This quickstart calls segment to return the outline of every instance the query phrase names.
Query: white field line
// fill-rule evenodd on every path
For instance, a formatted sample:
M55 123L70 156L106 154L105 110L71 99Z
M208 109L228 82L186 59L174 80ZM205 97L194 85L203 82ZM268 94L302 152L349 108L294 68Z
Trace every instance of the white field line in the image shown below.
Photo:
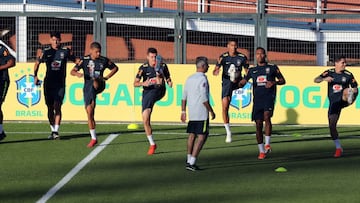
M187 135L187 133L181 132L170 132L158 131L154 131L153 134L156 135L156 134L163 135L169 134L170 135ZM272 134L272 136L281 137L296 137L295 134L299 134L300 133L296 133L292 134ZM302 135L298 137L326 137L331 136L328 134L308 135ZM80 132L76 132L66 131L65 132L61 132L61 134L80 134L89 133L86 131ZM255 136L255 133L249 133L245 134L239 133L241 134L233 134L233 136ZM22 132L16 131L10 132L12 131L5 131L9 134L26 134L30 132ZM49 132L47 131L39 131L37 132L32 132L30 133L37 134L49 134ZM140 134L144 134L144 132L132 132L130 131L125 134L135 134L139 135ZM218 136L222 134L216 133L210 133L210 136Z
M66 184L82 169L93 159L109 144L120 134L111 134L99 145L87 156L80 162L68 173L55 185L45 194L36 202L38 203L44 203L46 202L53 196Z

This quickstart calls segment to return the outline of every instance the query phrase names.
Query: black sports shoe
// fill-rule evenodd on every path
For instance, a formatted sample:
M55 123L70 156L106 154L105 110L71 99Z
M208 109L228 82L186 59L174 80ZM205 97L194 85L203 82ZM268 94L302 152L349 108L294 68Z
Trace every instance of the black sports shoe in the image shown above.
M196 171L201 170L198 166L194 164L195 165L191 165L189 164L186 166L186 170L192 171Z
M4 139L6 136L5 132L3 131L0 135L0 141Z
M59 132L52 132L48 137L48 139L52 140L56 140L60 139L60 137L58 133Z

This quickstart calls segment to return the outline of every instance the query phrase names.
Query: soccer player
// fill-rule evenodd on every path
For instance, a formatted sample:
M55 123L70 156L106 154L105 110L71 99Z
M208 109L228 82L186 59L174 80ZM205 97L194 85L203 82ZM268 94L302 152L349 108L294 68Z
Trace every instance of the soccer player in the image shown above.
M40 85L41 83L38 77L38 71L41 63L46 63L46 74L44 80L44 94L46 106L48 111L47 115L51 130L51 135L47 138L52 139L60 139L58 131L60 126L62 115L61 109L65 92L66 67L68 59L75 62L76 58L73 54L71 49L61 46L61 36L60 32L54 31L50 33L50 46L43 49L41 53L37 57L37 59L34 65L34 84Z
M276 95L276 85L285 85L285 79L277 66L273 64L268 63L266 59L266 52L264 48L258 47L256 50L256 55L257 65L249 69L247 75L240 81L239 86L241 87L245 85L251 78L253 82L253 99L252 120L255 121L256 127L256 137L258 145L259 150L259 154L258 159L264 159L267 153L271 152L270 140L272 131L272 127L271 118L273 115L275 101ZM265 121L265 146L264 148L263 124Z
M238 89L238 84L242 77L241 73L243 68L247 71L249 65L247 59L245 55L237 51L238 46L236 40L229 40L227 45L228 51L222 54L219 59L213 71L213 75L218 76L220 71L220 68L223 67L222 76L222 115L225 129L226 129L226 136L225 143L232 143L232 134L230 129L229 120L229 114L228 112L233 90Z
M95 110L96 104L96 96L104 90L106 85L105 81L112 77L118 70L118 67L112 61L105 57L101 56L101 45L97 42L93 42L90 46L90 54L86 56L80 58L79 62L71 71L71 75L79 77L84 77L83 97L84 97L85 108L87 115L88 123L91 139L87 147L91 148L95 146L98 142L95 129L96 125L94 117ZM103 77L104 72L107 67L110 71L107 76ZM83 73L79 72L82 68Z
M147 53L147 62L141 65L139 68L134 81L134 87L143 87L142 100L142 115L143 123L146 135L150 145L148 152L148 156L154 154L157 146L153 138L152 130L150 120L154 104L159 100L165 96L166 90L165 81L172 88L172 82L170 77L170 73L166 64L162 62L161 58L155 48L148 48Z
M346 56L340 56L335 58L335 67L327 70L313 80L317 83L324 81L328 83L328 90L327 94L330 102L328 110L328 121L331 138L333 139L336 148L335 152L334 157L337 158L342 156L343 150L339 139L339 135L337 131L337 124L342 108L346 107L354 102L358 93L357 85L358 85L352 73L345 69L346 67Z
M4 139L6 135L3 129L3 116L2 105L5 100L7 93L9 87L10 81L8 70L10 68L15 66L15 58L10 54L8 50L4 45L0 44L0 141Z
M188 103L189 119L187 129L187 133L189 133L187 144L187 160L186 169L192 171L200 170L196 164L196 160L208 136L209 132L209 113L211 114L211 118L214 119L215 118L215 114L209 102L209 84L207 78L205 74L208 70L209 66L208 63L208 59L205 57L196 57L196 73L188 77L185 84L182 99L182 104L181 121L184 122L186 121L186 107Z

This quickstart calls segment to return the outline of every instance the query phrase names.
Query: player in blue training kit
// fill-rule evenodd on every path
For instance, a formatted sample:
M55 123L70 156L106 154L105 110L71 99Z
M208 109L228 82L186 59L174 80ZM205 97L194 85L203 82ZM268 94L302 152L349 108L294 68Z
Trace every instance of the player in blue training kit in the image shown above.
M65 93L66 66L68 59L76 63L76 58L70 49L66 47L62 47L60 43L61 41L61 34L58 32L50 32L50 46L43 49L41 53L38 57L34 65L34 84L40 85L40 81L38 77L38 71L41 63L46 63L46 74L44 80L44 92L45 102L47 106L48 112L48 119L51 129L51 133L48 139L60 139L58 132L60 126L62 114L61 109Z
M256 54L257 66L253 67L249 69L247 74L244 79L240 81L239 86L241 87L245 85L251 78L253 82L253 100L252 119L256 124L256 136L259 150L259 154L258 159L264 159L267 153L271 152L270 140L272 131L272 127L271 118L273 115L275 101L276 95L276 85L285 85L285 79L277 66L266 61L266 52L264 48L258 47L256 50ZM265 121L265 146L264 148L263 124Z
M226 130L226 137L225 142L229 143L232 142L232 136L229 123L229 107L232 95L233 90L238 89L238 84L242 77L241 73L243 68L244 68L246 72L249 65L247 59L245 55L237 51L238 46L236 40L229 40L227 45L228 51L222 54L219 59L213 71L213 75L219 75L220 69L223 66L222 77L222 115L224 123L224 126Z
M142 115L144 128L150 145L148 152L148 156L154 154L157 147L153 138L151 125L150 120L154 104L162 98L163 98L166 92L166 88L165 83L172 87L172 82L170 77L170 73L166 64L162 62L162 60L155 48L149 48L147 52L147 62L140 66L137 74L134 81L134 87L143 87L142 102Z
M97 42L93 42L90 46L90 55L85 56L81 58L79 62L71 71L71 75L79 77L84 77L84 84L83 91L85 107L87 113L88 123L91 139L87 147L91 148L95 146L98 142L95 129L96 125L94 117L96 102L96 95L100 93L104 90L106 85L105 81L112 77L118 70L118 67L111 61L107 58L100 55L101 53L101 45ZM108 75L104 77L103 76L105 69L109 69L110 71ZM78 72L82 69L83 73Z
M337 158L342 156L343 151L342 147L340 143L339 136L337 130L337 124L342 108L346 107L353 103L357 97L358 91L357 87L358 85L352 73L345 69L346 67L346 56L340 56L335 59L335 68L332 68L325 71L320 75L314 79L314 82L319 83L323 81L328 82L328 90L327 94L330 102L328 112L328 120L329 124L330 134L335 144L336 149L335 152L334 157Z
M3 129L3 116L2 105L5 100L5 98L7 94L10 82L10 78L9 76L8 69L15 66L15 59L4 45L0 44L0 141L4 139L6 135Z

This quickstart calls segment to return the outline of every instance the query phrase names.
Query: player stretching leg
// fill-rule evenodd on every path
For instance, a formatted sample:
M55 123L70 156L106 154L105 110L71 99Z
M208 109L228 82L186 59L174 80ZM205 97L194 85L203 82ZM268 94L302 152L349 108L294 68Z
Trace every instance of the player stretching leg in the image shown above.
M46 73L44 81L44 90L45 102L47 106L48 112L48 119L50 126L52 132L48 138L51 139L60 139L58 132L60 126L62 115L61 109L64 96L65 92L65 88L66 70L67 60L70 60L74 62L77 60L70 49L65 47L62 47L60 43L61 41L61 34L58 32L50 32L50 46L43 49L36 61L34 65L34 84L40 85L40 81L37 74L41 63L46 63Z
M84 77L84 86L83 90L85 106L88 121L88 125L90 133L91 139L87 147L91 148L95 146L98 142L95 129L96 125L94 117L95 110L96 104L96 95L102 92L105 88L105 81L112 77L118 70L118 67L111 61L107 58L100 55L101 53L101 45L97 42L93 42L90 46L90 55L85 56L81 58L79 64L74 67L71 71L71 75L79 77ZM103 77L104 72L107 67L110 71L107 76ZM78 72L82 69L83 73Z
M346 67L346 60L345 56L340 56L335 59L335 68L332 68L325 71L319 76L314 79L314 82L317 83L324 81L328 83L328 90L327 94L330 102L328 110L328 121L331 138L333 139L336 148L334 156L336 158L341 157L343 152L342 146L341 146L337 129L337 124L342 109L352 104L355 100L358 93L357 85L358 85L352 73L345 69Z
M271 118L273 115L275 101L276 95L276 85L285 85L285 80L278 67L273 64L267 63L266 58L266 53L264 48L258 47L256 50L256 54L257 66L250 68L247 74L244 79L240 81L239 86L241 87L245 85L250 78L253 82L253 100L252 119L256 124L256 136L259 150L259 154L258 159L264 159L267 153L271 152L270 140L272 132L272 127ZM263 124L265 121L265 145L264 147Z
M163 98L166 92L165 80L168 85L172 88L172 83L167 65L161 61L161 57L159 57L155 48L149 48L147 52L147 62L140 66L138 72L134 81L134 87L143 87L142 102L142 115L143 123L146 135L150 145L148 152L148 156L154 154L157 146L154 140L151 125L151 114L155 103L162 98Z
M238 46L236 40L229 40L227 45L228 51L222 54L219 59L213 71L213 75L218 76L220 71L220 68L223 67L222 76L222 115L224 123L224 126L226 130L226 136L225 143L232 143L232 134L230 129L229 120L229 107L232 95L233 90L238 89L238 83L242 78L241 72L243 67L246 72L249 65L246 56L242 54L237 51Z

